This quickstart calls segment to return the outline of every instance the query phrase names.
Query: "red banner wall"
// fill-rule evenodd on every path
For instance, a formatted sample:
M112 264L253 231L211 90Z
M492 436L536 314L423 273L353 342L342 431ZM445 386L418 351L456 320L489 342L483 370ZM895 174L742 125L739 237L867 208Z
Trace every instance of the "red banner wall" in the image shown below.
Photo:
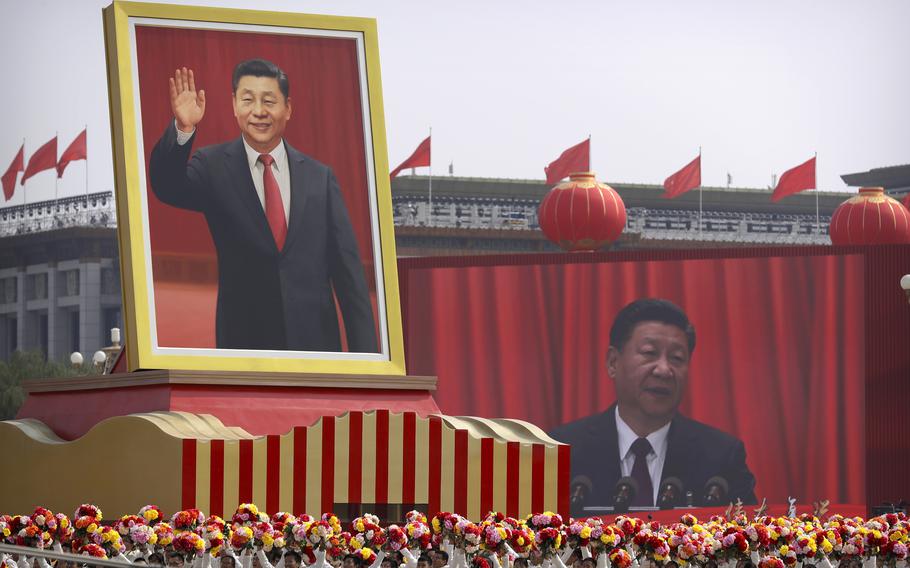
M618 309L639 297L662 297L677 303L689 314L699 336L690 368L688 392L681 407L683 413L742 438L746 446L748 463L757 480L756 495L778 503L793 495L803 502L822 499L846 503L865 503L864 372L864 259L862 254L675 260L665 251L630 255L542 255L494 259L426 259L401 261L409 373L439 375L437 401L443 413L526 419L546 429L604 409L614 401L613 387L604 367L609 328ZM748 256L740 251L729 256Z

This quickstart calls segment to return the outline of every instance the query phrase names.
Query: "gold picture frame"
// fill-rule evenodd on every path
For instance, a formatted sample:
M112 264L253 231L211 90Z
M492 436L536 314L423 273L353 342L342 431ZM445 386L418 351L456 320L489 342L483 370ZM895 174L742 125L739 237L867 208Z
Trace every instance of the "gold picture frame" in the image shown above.
M405 375L404 353L394 234L376 23L374 19L116 1L102 12L104 16L115 174L127 366L129 370L156 369L334 374ZM146 124L154 113L148 105L166 98L166 80L159 93L160 72L155 69L162 51L154 46L177 49L198 39L199 34L222 34L229 48L243 51L241 45L259 45L267 52L272 41L290 45L292 63L307 58L308 42L335 45L336 39L346 52L357 52L345 72L352 78L348 99L360 108L360 115L337 115L350 123L362 123L363 149L351 143L363 165L342 171L364 181L366 202L357 206L360 217L368 216L368 227L351 216L351 226L369 237L356 242L361 248L367 283L371 291L378 353L277 349L243 349L170 343L164 340L162 306L170 305L170 325L180 332L185 326L210 325L194 314L197 302L189 301L180 286L175 300L165 292L160 276L164 271L152 257L159 254L150 241L162 242L163 235L178 243L193 240L172 235L184 225L157 226L153 216L164 210L149 193L148 170L149 141L161 134L157 124ZM222 73L206 87L208 101L220 101L231 92ZM180 258L198 262L190 272L204 272L214 258L190 252ZM183 288L199 289L205 306L212 306L210 279L201 284L192 282ZM148 30L170 34L161 44L148 44ZM217 53L205 53L201 68L208 69ZM154 89L141 89L141 83L156 75ZM141 39L144 51L153 50L154 57L140 55L139 46ZM303 102L313 96L304 88ZM312 56L315 62L326 55L322 52ZM335 141L333 148L341 147L346 141ZM295 117L301 113L295 99ZM308 75L301 83L317 80ZM309 143L314 136L300 136ZM359 164L357 156L347 161ZM350 209L350 194L344 197Z

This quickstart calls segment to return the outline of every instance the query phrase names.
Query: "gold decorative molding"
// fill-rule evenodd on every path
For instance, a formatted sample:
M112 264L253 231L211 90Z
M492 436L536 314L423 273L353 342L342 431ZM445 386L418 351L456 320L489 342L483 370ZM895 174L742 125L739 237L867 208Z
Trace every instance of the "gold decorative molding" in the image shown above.
M430 376L406 376L390 375L386 376L347 374L333 375L314 373L176 370L149 370L126 373L77 377L33 379L23 381L23 389L28 393L55 392L169 385L204 385L224 387L308 387L436 391L437 378Z

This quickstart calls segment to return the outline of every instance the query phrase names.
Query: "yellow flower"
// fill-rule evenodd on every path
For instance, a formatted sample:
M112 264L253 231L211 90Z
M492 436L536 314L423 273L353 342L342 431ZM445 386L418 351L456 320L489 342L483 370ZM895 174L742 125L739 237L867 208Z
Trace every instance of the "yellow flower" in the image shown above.
M787 555L789 551L789 547L786 545L784 545L779 548L779 553L782 557Z
M590 538L591 532L591 527L589 526L584 526L580 532L580 537L584 539L586 539Z
M833 547L830 541L826 539L822 539L822 549L826 554L831 552L833 549Z
M98 526L97 524L93 522L86 527L86 531L89 533L94 533L98 531Z

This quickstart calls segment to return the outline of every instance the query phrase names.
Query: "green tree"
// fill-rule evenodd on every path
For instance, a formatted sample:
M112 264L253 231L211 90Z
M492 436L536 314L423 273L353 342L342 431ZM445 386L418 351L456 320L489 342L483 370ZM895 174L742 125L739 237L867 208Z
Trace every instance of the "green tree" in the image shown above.
M46 360L43 353L39 351L15 351L8 361L0 361L0 420L8 420L14 418L26 396L21 386L22 380L37 378L54 378L89 374L91 365L87 365L80 369L72 367L68 363Z

